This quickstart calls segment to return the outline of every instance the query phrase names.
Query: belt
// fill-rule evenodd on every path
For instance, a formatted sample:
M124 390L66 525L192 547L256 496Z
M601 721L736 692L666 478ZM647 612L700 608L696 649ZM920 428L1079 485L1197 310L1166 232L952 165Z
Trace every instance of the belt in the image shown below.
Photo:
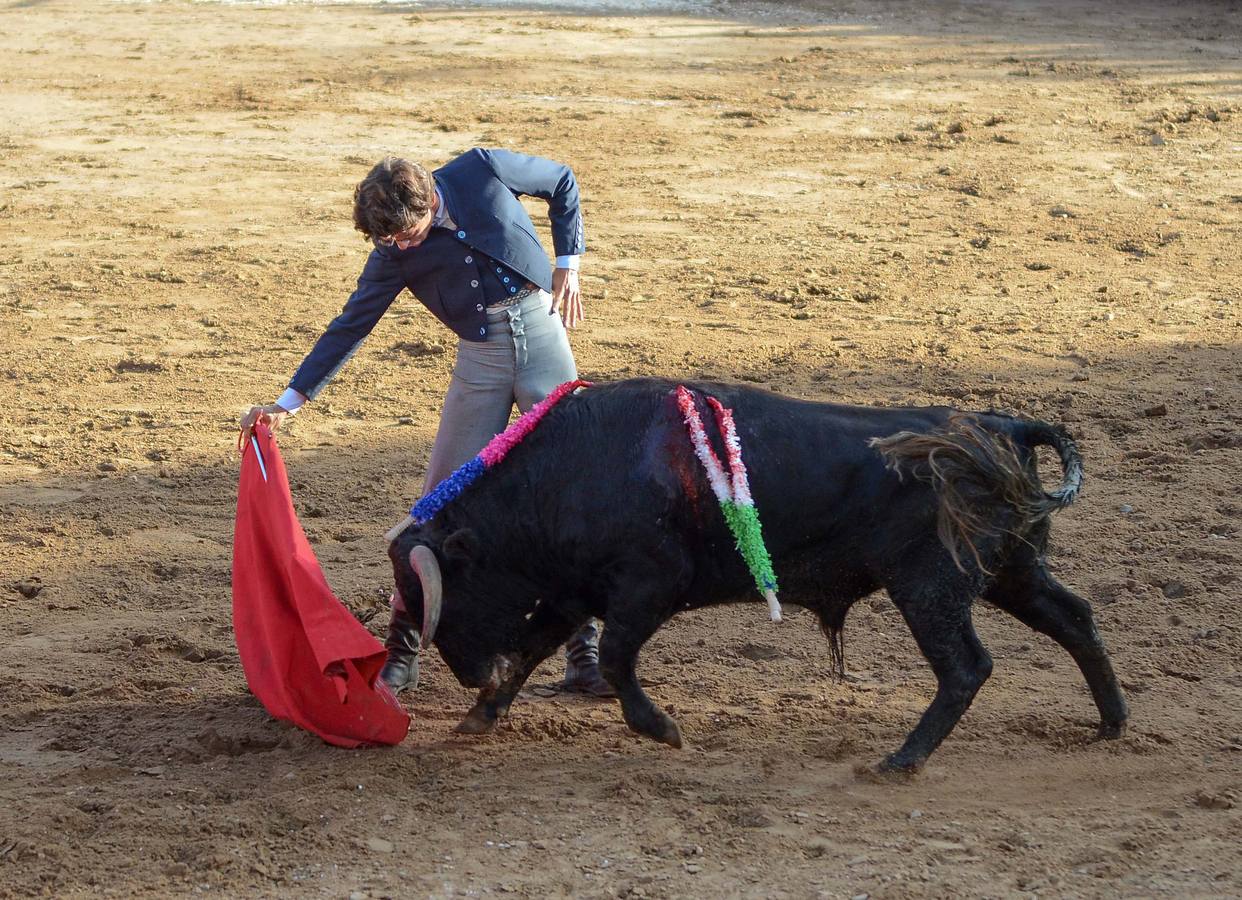
M513 294L494 304L490 304L485 308L489 311L493 311L507 308L517 304L527 299L531 296L538 293L541 289L538 286L529 284L525 289Z

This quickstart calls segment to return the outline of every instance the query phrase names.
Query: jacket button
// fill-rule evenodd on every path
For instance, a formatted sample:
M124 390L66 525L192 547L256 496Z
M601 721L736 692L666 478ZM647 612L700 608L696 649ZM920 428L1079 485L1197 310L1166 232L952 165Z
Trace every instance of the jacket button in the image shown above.
M476 310L479 311L483 311L485 307L481 304L477 304L476 306Z
M469 264L473 262L473 257L469 255L467 255L464 259L465 264Z
M467 236L466 235L465 231L460 230L457 232L457 236L459 239L463 239Z
M486 334L486 328L480 328L479 332L481 336L485 336Z
M497 267L495 271L499 274L502 272L501 268Z
M516 293L518 287L514 286L510 286L509 289L510 293Z
M478 288L479 286L479 281L477 280L472 280L470 283L472 288Z

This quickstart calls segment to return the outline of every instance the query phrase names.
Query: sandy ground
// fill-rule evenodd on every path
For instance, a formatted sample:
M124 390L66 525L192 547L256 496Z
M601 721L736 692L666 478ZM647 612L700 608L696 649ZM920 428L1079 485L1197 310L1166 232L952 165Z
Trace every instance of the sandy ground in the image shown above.
M1242 892L1242 634L1240 628L1242 69L1238 3L893 3L717 6L715 18L386 7L152 5L24 0L0 8L0 895L435 896L497 894L600 897L1236 896ZM367 249L348 224L352 184L386 151L437 163L474 144L517 147L572 163L582 184L590 254L583 261L589 320L572 338L586 376L681 375L742 379L805 398L1006 408L1065 423L1082 441L1089 477L1081 502L1058 518L1052 556L1057 574L1091 598L1132 706L1132 731L1117 743L1093 743L1094 709L1068 656L990 608L977 614L997 671L924 774L905 784L869 784L852 773L898 745L929 699L933 680L885 597L861 602L847 622L847 681L832 681L826 644L806 614L772 627L757 606L684 616L648 645L642 670L690 742L680 753L630 735L615 705L530 693L496 736L469 740L449 733L471 699L437 658L427 663L410 738L395 750L342 752L270 719L247 692L231 637L229 579L236 473L233 423L249 403L271 401L349 292ZM333 588L378 633L390 581L381 533L400 517L420 482L452 357L448 333L406 295L323 397L281 434L298 508Z

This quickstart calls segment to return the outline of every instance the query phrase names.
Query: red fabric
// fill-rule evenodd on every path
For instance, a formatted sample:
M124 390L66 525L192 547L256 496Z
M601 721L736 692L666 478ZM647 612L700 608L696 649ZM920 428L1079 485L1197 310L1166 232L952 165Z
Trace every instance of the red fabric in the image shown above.
M331 744L351 748L366 744L398 744L404 739L410 719L378 675L387 655L381 643L365 629L331 592L295 513L283 462L270 430L260 424L243 454L235 528L232 578L234 635L249 688L271 714L315 733Z

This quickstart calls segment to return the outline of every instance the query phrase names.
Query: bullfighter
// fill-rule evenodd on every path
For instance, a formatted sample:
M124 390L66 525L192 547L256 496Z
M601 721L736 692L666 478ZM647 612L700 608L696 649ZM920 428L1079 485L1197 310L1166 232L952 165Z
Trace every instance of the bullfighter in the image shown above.
M569 165L506 150L473 148L430 173L417 163L391 156L380 161L355 188L353 224L373 245L353 294L313 347L276 403L252 407L241 420L243 439L258 420L274 429L316 396L359 347L402 290L407 289L458 337L457 355L425 478L424 493L476 454L507 425L514 403L524 412L560 384L578 377L567 333L584 318L578 271L584 243L578 184ZM397 593L394 597L382 679L397 692L417 686L420 635ZM563 689L598 696L615 696L598 667L598 624L591 620L568 640ZM519 197L526 194L547 201L556 261L552 268Z

